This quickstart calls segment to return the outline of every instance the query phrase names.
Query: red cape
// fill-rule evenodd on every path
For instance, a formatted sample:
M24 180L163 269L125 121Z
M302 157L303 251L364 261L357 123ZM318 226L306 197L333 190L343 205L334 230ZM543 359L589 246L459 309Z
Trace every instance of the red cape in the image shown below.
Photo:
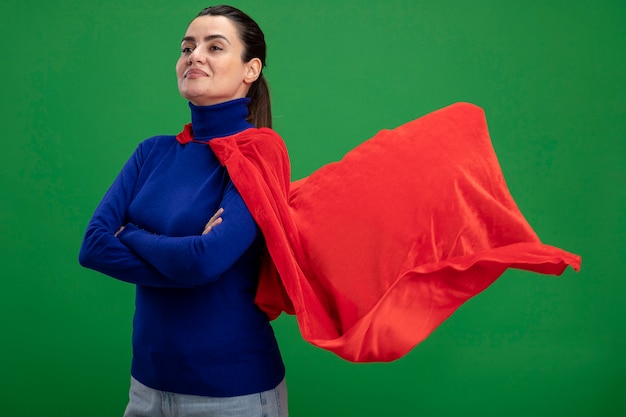
M291 183L288 155L282 139L270 128L250 129L230 137L213 139L209 144L228 172L265 236L268 252L262 271L256 302L273 319L283 311L296 315L304 339L345 359L358 362L389 361L399 358L424 339L463 303L489 286L508 268L517 268L546 274L561 274L568 265L580 269L580 257L541 242L519 210L509 192L491 143L483 110L468 103L457 103L390 130L384 130L346 154L342 160L322 167L307 178ZM187 129L177 137L182 142L192 140Z

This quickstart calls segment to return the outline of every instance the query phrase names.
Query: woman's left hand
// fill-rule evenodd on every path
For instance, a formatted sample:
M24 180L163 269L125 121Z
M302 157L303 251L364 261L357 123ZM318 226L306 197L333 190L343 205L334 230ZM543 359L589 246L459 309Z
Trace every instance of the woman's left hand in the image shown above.
M211 218L205 226L202 235L208 234L212 229L215 226L221 223L222 221L221 214L225 211L223 210L225 209L221 208L217 210L217 211Z

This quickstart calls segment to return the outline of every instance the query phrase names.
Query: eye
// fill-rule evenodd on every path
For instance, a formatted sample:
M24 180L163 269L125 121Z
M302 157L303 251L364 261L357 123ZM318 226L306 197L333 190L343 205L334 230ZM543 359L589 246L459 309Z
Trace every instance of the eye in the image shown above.
M185 47L181 48L181 53L184 54L189 54L193 52L193 48L191 47Z
M211 45L209 48L210 51L221 51L224 49L217 45Z

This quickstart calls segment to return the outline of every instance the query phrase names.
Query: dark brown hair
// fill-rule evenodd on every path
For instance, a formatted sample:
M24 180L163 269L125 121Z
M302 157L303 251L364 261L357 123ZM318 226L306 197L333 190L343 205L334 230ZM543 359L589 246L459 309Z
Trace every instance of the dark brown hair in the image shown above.
M238 29L239 36L244 46L242 61L247 62L254 58L260 59L263 69L266 65L266 45L264 35L262 31L256 22L246 14L240 10L228 5L220 5L208 7L201 11L197 17L204 16L223 16L231 20ZM247 95L250 99L248 121L256 127L272 127L271 103L268 85L262 71L259 76L251 86Z

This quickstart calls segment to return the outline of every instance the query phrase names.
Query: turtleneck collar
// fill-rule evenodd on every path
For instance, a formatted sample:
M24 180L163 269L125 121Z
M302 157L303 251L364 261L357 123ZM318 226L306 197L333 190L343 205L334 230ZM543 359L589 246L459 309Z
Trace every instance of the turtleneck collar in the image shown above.
M192 121L191 128L193 136L193 140L206 141L213 138L229 136L255 126L247 122L249 98L245 97L209 106L196 106L189 102Z

